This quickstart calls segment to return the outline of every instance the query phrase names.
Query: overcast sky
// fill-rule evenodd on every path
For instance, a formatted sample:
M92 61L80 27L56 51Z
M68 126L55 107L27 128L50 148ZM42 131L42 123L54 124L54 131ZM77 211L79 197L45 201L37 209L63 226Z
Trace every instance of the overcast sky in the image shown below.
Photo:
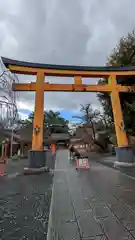
M6 57L27 61L60 64L85 65L105 65L108 56L116 45L121 37L131 31L135 28L135 13L134 15L135 4L135 0L51 0L0 0L0 55ZM86 103L91 102L94 106L98 106L98 102L94 94L88 93L80 93L76 94L72 93L45 93L45 107L55 109L59 108L74 111L78 108L80 103ZM22 93L21 92L19 100L19 108L32 110L34 101L34 94ZM25 81L29 81L34 80L33 77L21 77L20 80ZM50 78L46 80L53 82L59 82L59 79ZM62 79L66 81L72 82L72 79Z

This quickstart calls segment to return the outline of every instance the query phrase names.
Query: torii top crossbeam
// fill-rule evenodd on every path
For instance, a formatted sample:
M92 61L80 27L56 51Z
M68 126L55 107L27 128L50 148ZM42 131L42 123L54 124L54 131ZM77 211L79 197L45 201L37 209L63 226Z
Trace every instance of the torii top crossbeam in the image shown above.
M135 75L135 66L124 66L120 67L116 66L117 67L109 66L97 66L99 67L93 66L79 66L65 65L61 65L37 63L27 62L10 59L2 57L2 60L5 66L11 70L12 72L20 74L25 74L36 75L39 70L40 70L44 71L46 76L56 76L73 77L78 76L78 75L84 78L87 77L104 77L112 75L122 76Z

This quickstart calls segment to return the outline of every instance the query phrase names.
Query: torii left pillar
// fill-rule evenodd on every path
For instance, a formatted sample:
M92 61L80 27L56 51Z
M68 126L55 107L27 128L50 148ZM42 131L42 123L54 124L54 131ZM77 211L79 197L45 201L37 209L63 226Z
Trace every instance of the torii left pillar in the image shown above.
M43 149L43 131L44 123L43 125L44 117L44 77L45 79L44 73L43 71L39 71L37 74L36 86L35 99L35 107L34 116L33 129L32 144L32 148L29 152L28 159L29 157L29 168L35 169L37 168L41 168L45 167L45 152Z

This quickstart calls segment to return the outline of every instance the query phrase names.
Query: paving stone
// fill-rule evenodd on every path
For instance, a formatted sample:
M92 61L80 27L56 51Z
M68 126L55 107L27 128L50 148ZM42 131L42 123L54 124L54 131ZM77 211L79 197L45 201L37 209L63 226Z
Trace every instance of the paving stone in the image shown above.
M55 227L53 229L51 233L51 239L49 240L69 240L69 239L74 240L78 240L82 239L80 237L79 229L77 225L77 223L73 222L75 223L65 223L59 224L57 223L59 222L55 223Z
M82 240L108 240L106 236L102 235L98 236L96 236L88 238L82 238Z
M96 196L94 197L90 199L89 198L89 203L91 207L96 206L104 206L105 205L105 201L104 201L98 197Z
M122 225L123 223L124 227L131 231L131 230L135 230L135 216L130 216L132 217L128 220L124 219L123 221L122 219Z
M90 209L90 204L89 206L88 200L81 195L77 195L73 197L72 195L72 199L75 210L85 210Z
M106 206L96 206L92 208L93 211L95 216L97 219L109 217L113 217L113 215L110 209Z
M61 223L69 221L74 221L75 219L74 211L70 196L69 190L65 179L65 175L63 175L60 171L59 175L57 172L54 178L55 184L54 182L53 195L52 213L52 217L54 222L57 221L61 222ZM58 181L55 181L56 180Z
M116 218L108 218L104 219L100 219L100 223L102 227L103 228L105 233L108 238L108 239L113 240L119 239L120 240L127 240L127 239L129 240L134 239L132 235L127 231L126 231L122 225L122 224L119 223Z
M2 186L0 183L0 189L1 193L0 200L0 239L4 240L15 239L45 239L47 234L48 227L49 213L49 209L51 200L52 184L52 176L44 174L46 175L30 176L23 176L17 177L13 179L7 180L2 181Z
M78 221L79 227L80 225L81 234L82 238L94 237L98 235L102 235L103 233L103 232L100 226L96 221L93 215L93 214L92 210L88 210L84 211L76 211L76 216Z
M131 230L130 232L133 236L135 239L135 230L133 231Z
M118 202L117 205L110 205L110 208L112 212L116 215L118 219L122 221L123 220L128 220L132 217L130 216L133 216L133 212L129 209L123 204Z

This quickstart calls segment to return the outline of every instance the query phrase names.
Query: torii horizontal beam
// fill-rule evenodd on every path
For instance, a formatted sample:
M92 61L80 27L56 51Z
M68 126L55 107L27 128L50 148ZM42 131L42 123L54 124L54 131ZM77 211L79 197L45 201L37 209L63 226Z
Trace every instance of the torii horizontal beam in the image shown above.
M43 86L43 90L46 91L55 91L59 92L63 91L68 92L111 92L112 90L112 86L108 84L100 85L101 84L93 85L95 84L90 85L80 84L49 84L44 82ZM12 87L13 91L36 91L36 83L34 82L30 82L32 83L14 83ZM133 86L123 86L119 84L117 84L116 87L117 91L120 92L126 92L130 93L135 91L135 87Z

